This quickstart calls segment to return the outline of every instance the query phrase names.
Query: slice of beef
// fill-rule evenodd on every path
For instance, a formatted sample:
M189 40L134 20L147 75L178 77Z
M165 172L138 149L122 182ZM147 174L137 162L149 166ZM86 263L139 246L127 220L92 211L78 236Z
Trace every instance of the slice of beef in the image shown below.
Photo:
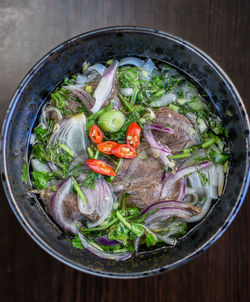
M155 112L156 116L152 123L163 127L167 127L171 128L174 132L174 134L167 133L154 130L152 132L156 140L162 144L169 147L172 152L175 153L181 152L184 149L196 143L196 139L195 136L196 132L191 122L183 115L178 113L167 107L162 107Z
M136 158L132 159L124 159L119 170L118 169L118 174L115 178L113 182L114 190L119 191L124 190L129 193L139 191L145 187L149 187L151 185L156 183L160 183L162 177L163 171L161 162L157 159L151 156L147 156L147 158L144 158L146 151L142 151Z
M141 187L136 191L132 191L126 200L126 205L129 206L135 205L141 209L144 209L151 205L160 201L161 201L161 193L163 185L163 183L159 182L161 183L156 183L149 185L151 186L141 188ZM180 182L177 182L173 188L170 195L168 196L167 200L177 200L180 190Z
M118 171L118 174L113 181L114 191L122 191L130 193L126 201L127 206L135 205L142 209L144 209L150 205L159 201L160 201L160 198L163 184L161 180L164 171L163 166L161 162L158 158L154 158L151 154L150 149L143 149L146 146L141 144L138 157L131 159L124 159ZM169 198L174 199L178 195L179 189L178 187L173 190L173 195Z

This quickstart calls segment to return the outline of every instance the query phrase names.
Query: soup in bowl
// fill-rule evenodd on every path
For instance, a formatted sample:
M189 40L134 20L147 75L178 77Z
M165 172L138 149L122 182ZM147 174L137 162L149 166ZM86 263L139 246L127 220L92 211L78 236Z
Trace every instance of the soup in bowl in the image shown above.
M168 270L192 258L210 245L227 227L237 212L243 200L248 184L248 150L249 130L248 120L242 101L233 85L221 69L206 55L188 43L164 33L149 29L129 27L115 27L90 32L67 41L52 51L39 62L24 79L13 98L8 111L3 129L3 140L2 177L9 201L20 222L39 245L59 260L77 269L98 275L128 278L144 276Z

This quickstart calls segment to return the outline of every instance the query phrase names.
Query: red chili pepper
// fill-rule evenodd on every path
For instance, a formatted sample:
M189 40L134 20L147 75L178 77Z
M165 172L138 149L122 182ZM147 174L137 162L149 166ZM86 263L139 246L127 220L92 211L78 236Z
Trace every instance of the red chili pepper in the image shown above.
M115 176L117 175L115 171L106 163L104 161L96 159L89 159L91 160L87 160L86 162L89 168L95 172L104 175Z
M141 129L139 125L134 122L132 122L129 126L127 130L127 144L131 145L134 149L137 149L139 145L140 141Z
M107 154L112 154L112 149L118 145L119 144L113 141L107 141L97 144L97 147L100 152Z
M133 158L137 156L137 155L134 148L130 145L126 144L118 144L117 146L112 149L112 154L116 156L116 157L129 158Z
M103 134L99 127L95 124L93 124L89 132L89 135L93 142L99 144L97 143L101 143L103 139Z

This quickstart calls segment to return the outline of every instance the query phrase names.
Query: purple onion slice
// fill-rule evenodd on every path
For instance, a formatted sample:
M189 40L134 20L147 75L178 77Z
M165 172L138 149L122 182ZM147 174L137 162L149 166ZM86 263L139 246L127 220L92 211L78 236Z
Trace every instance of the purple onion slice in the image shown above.
M68 217L65 212L64 203L64 201L67 196L71 192L73 184L72 179L72 177L69 177L69 178L62 182L62 183L52 197L50 203L50 212L53 217L58 224L65 230L75 234L77 233L77 229L76 224L79 220L76 218L77 214L74 218L72 216Z
M187 175L202 169L209 167L211 164L211 162L207 161L196 165L189 166L185 168L179 170L174 174L172 174L166 178L165 184L164 184L161 195L161 199L168 199L168 195L169 197L171 193L171 189L176 182L180 179Z
M103 259L119 261L121 260L125 260L131 257L132 253L128 252L118 253L114 253L106 252L100 249L93 245L79 232L78 234L82 244L84 248L94 255L98 257Z
M119 63L119 67L126 65L130 65L138 67L142 67L144 65L144 61L143 61L140 59L133 57L127 57L122 59L121 59Z
M165 132L170 134L174 134L174 131L170 128L162 126L155 124L151 124L151 130L157 130L155 131Z
M150 224L157 222L162 222L167 220L173 217L178 217L184 219L191 218L189 217L193 216L193 212L187 209L182 208L178 206L179 207L169 207L161 208L156 212L148 216L145 220L145 224L148 226L150 226Z
M95 241L99 244L106 246L116 246L120 244L118 241L114 240L108 239L107 235L103 235L103 236L98 237Z
M200 213L200 209L197 207L196 207L189 203L184 203L179 201L173 200L169 200L165 201L162 201L155 203L151 205L146 209L144 211L142 215L144 215L149 212L154 210L157 209L174 208L187 209L195 213Z
M112 89L114 83L116 72L118 65L118 61L115 61L105 72L98 85L94 93L95 103L91 110L92 113L96 113L101 107L108 97Z
M97 216L98 218L96 222L92 222L88 221L87 224L88 228L92 228L97 226L101 224L109 215L111 211L113 206L114 198L113 193L109 184L102 178L100 178L95 185L95 187L93 190L89 188L82 186L81 189L88 203L84 203L78 195L78 206L81 213L86 216Z
M71 151L73 154L77 155L85 151L88 143L86 132L86 118L84 114L83 113L79 113L69 118L64 120L62 123L58 124L58 129L54 130L50 138L49 143L50 146L53 146L58 143L66 145Z
M157 142L154 137L151 130L151 126L149 125L145 125L144 128L144 135L146 140L151 147L152 149L156 149L159 153L160 160L162 161L166 168L167 167L171 165L172 165L168 157L168 155L172 155L169 148L164 147L161 143Z
M64 87L65 89L69 90L80 99L83 105L90 111L91 107L94 105L95 101L95 99L88 93L83 89L75 85L69 85Z

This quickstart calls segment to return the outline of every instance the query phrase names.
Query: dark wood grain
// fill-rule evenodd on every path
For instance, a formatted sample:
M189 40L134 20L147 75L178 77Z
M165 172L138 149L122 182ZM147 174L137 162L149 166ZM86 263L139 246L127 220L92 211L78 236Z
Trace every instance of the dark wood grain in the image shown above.
M135 0L88 0L84 1L62 0L0 0L0 94L1 106L0 117L2 121L10 99L18 83L35 62L48 51L59 43L73 36L98 27L127 24L152 27L169 32L193 43L214 58L235 83L250 113L250 87L249 83L250 65L249 35L250 29L248 0L195 0ZM61 302L76 301L119 301L123 302L134 301L204 301L249 301L249 271L250 195L249 193L235 220L223 236L204 253L190 263L162 275L146 279L132 280L115 280L96 277L78 272L60 263L46 253L29 238L11 211L1 187L0 220L0 301L4 302L55 301Z

